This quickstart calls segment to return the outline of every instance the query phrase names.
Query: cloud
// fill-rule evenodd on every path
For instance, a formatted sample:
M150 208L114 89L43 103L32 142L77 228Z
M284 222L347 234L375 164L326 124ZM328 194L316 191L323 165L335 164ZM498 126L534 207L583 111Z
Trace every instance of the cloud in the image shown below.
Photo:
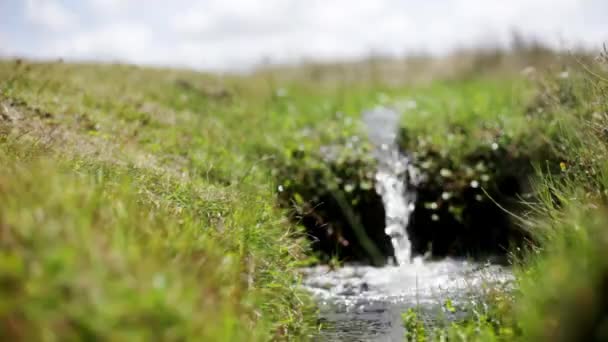
M222 39L224 37L260 35L271 35L285 30L297 22L298 16L293 9L293 1L269 0L262 1L248 0L240 0L231 2L215 0L210 0L196 5L186 6L172 15L170 28L181 34L198 37Z
M305 2L294 0L269 0L262 3L252 0L226 1L211 0L197 5L188 6L176 12L171 19L169 28L173 30L184 50L209 51L211 56L218 50L224 55L210 58L259 60L267 55L278 60L294 60L302 57L325 58L355 58L374 52L385 53L393 55L422 50L441 55L459 46L477 46L491 41L495 44L506 45L515 29L526 35L536 37L557 46L566 40L581 40L583 36L599 36L608 33L607 29L587 28L581 17L590 10L581 4L599 0L514 0L507 2L502 1L452 0L419 2L411 0L367 0L362 1L338 0L329 1L311 0Z
M395 55L424 51L441 55L460 47L473 47L488 43L506 45L514 30L559 47L566 43L581 43L587 46L600 46L602 41L608 38L608 27L601 13L608 11L608 3L604 0L520 0L498 1L460 0L363 0L359 1L345 0L210 0L195 2L184 0L165 1L151 0L144 2L132 0L84 0L71 8L82 18L82 27L75 26L76 16L57 1L27 0L27 19L41 26L55 27L55 34L45 36L44 49L34 46L25 52L30 54L45 53L51 57L103 60L118 59L130 62L174 65L208 69L245 69L268 57L277 62L292 62L305 58L328 59L358 58L371 52Z
M89 0L90 4L93 9L99 10L103 12L117 12L125 8L129 5L129 1L115 0Z
M51 0L25 0L25 16L28 21L47 30L56 31L66 31L75 27L76 27L78 20L77 16L58 2Z
M130 24L118 24L89 31L80 32L54 41L45 47L45 51L50 54L55 56L76 59L122 60L134 63L142 62L146 63L154 60L149 58L145 54L150 52L154 47L152 37L152 33L146 27Z
M12 44L8 38L9 37L5 36L1 31L0 34L0 56L5 55L7 55Z

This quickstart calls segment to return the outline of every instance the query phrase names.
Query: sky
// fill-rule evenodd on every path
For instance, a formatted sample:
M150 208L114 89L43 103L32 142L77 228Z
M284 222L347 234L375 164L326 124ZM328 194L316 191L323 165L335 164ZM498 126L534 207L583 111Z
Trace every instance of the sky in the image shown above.
M436 55L448 54L456 49L491 45L507 46L514 31L561 49L568 49L578 46L599 49L608 39L608 0L207 0L197 1L173 0L0 0L0 56L46 59L63 58L67 60L109 61L227 71L248 70L261 62L292 63L304 60L349 60L376 54L399 56L424 52Z

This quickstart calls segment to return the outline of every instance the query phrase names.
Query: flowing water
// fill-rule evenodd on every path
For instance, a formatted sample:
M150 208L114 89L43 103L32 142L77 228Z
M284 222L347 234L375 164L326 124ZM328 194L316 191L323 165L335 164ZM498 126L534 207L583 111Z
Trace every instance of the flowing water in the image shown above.
M378 169L376 173L376 190L382 198L385 209L386 220L385 233L390 236L395 251L395 255L398 264L406 264L410 262L410 242L407 236L406 231L416 192L406 190L406 177L414 177L414 170L408 170L409 162L407 157L401 153L396 144L400 115L395 110L379 107L364 113L363 120L367 128L370 141L375 145L374 155L378 162Z
M433 262L425 261L420 257L412 258L410 243L406 230L416 193L407 188L406 177L416 177L414 171L409 168L408 158L400 152L395 143L401 114L392 108L379 107L364 113L363 118L371 142L376 146L375 153L379 166L376 174L377 192L381 195L386 213L386 234L391 237L397 264L378 268L367 266L348 265L334 270L321 266L305 270L305 287L311 291L318 300L321 320L323 327L317 340L322 341L403 341L404 331L400 314L415 306L427 313L429 318L441 315L441 304L448 298L454 301L472 300L483 284L508 281L512 278L509 270L499 266L451 259ZM406 103L405 110L412 107L414 103Z

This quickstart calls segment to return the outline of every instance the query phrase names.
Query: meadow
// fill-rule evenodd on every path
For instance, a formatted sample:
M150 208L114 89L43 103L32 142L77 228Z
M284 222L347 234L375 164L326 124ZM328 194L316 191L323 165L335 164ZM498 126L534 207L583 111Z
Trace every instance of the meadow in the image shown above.
M606 340L608 328L605 321L607 265L603 253L608 242L606 231L607 166L608 84L606 53L596 59L573 55L560 58L551 52L532 50L511 56L497 52L461 56L448 62L416 60L399 64L371 60L361 65L318 65L263 70L249 75L215 75L190 71L107 64L102 65L8 60L0 62L0 334L5 340L125 339L144 340L264 340L309 339L317 328L313 301L299 286L299 268L319 261L339 263L349 256L373 262L372 257L348 249L348 227L333 210L320 211L320 221L341 228L329 236L327 250L311 244L306 219L328 190L355 208L371 198L374 163L359 116L365 110L378 105L404 105L400 145L412 154L415 166L427 175L413 225L419 253L475 257L501 253L516 269L515 291L490 290L481 310L476 304L456 309L470 313L465 320L427 328L411 314L406 316L405 327L413 327L409 339L492 340ZM496 216L480 215L491 208L506 224L487 229ZM337 155L328 162L321 150L337 145Z

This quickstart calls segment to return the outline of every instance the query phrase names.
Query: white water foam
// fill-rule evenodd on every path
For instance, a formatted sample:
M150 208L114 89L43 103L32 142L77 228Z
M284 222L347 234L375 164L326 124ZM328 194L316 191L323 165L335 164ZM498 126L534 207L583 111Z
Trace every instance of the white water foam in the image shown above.
M385 232L391 239L393 246L396 260L399 265L411 263L411 244L407 232L407 228L415 199L415 192L407 190L407 183L409 159L406 155L402 154L396 143L397 131L399 124L400 116L398 112L386 107L378 107L363 114L363 120L368 130L369 139L376 147L374 154L379 164L376 176L376 190L382 198L385 210Z

